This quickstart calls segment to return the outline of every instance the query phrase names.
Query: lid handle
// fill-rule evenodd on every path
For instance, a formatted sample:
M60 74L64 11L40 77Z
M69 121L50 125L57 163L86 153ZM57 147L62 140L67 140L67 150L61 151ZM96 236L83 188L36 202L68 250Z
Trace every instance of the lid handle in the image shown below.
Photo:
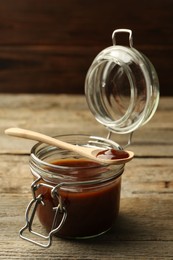
M116 45L116 37L115 37L117 33L126 32L124 33L129 33L129 45L132 49L133 45L133 41L132 32L130 29L116 29L118 30L114 30L112 34L112 39L113 45Z

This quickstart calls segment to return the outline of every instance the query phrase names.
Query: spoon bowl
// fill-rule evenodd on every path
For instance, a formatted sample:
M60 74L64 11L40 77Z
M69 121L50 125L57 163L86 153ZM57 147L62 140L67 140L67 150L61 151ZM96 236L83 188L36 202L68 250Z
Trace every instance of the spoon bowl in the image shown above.
M89 147L74 145L54 138L37 132L25 129L19 128L10 128L5 130L5 134L12 136L33 140L45 143L53 146L72 151L78 154L87 158L99 162L97 163L106 164L124 164L130 161L134 157L134 153L131 151L116 150L112 149L108 150L99 149L94 147Z

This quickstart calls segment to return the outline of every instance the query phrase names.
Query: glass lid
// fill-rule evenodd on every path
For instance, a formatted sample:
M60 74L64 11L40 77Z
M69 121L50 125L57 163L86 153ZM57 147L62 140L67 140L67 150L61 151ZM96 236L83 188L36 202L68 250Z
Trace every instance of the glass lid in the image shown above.
M107 127L110 131L122 134L131 133L140 126L146 123L153 115L158 105L159 97L159 84L156 72L150 61L141 53L132 47L133 44L132 39L132 31L125 29L114 30L112 37L114 45L105 49L98 54L91 65L86 76L85 85L85 93L88 104L91 111L99 122ZM129 46L125 47L124 46L116 45L115 35L120 32L124 32L129 33Z

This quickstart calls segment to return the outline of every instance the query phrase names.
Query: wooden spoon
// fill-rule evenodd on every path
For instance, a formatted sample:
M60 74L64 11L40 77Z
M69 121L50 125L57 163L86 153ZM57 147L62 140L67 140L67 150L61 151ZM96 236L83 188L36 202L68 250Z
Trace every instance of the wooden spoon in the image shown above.
M100 163L109 164L122 164L126 163L131 160L134 156L134 153L130 151L114 150L115 149L106 150L82 146L70 144L51 137L34 131L18 128L10 128L5 130L5 134L18 137L29 139L45 143L54 146L75 152L80 155L98 162ZM123 158L123 154L125 155Z

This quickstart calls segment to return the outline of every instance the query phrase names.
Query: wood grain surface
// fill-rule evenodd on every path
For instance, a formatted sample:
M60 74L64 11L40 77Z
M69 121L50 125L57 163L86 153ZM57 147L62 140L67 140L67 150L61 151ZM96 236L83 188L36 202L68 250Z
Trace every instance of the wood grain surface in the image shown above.
M90 0L86 1L78 0L64 1L54 0L51 1L43 0L36 1L32 0L1 0L0 3L0 71L0 92L25 93L83 93L84 80L87 71L94 57L103 49L112 45L111 35L114 30L120 28L128 28L133 31L134 47L145 54L152 62L156 68L159 76L161 88L161 95L173 95L172 84L172 73L173 61L172 57L173 45L173 0L163 0L143 1L131 0L130 3L126 0L120 1L111 0L107 2L106 1ZM118 37L118 43L122 45L128 45L127 35L123 36Z
M122 259L173 259L173 138L173 98L162 98L158 109L153 119L145 126L136 132L133 139L133 143L130 148L135 152L135 159L127 165L122 180L121 201L120 214L113 227L108 233L95 239L81 241L65 240L54 237L52 246L48 249L43 249L20 239L18 234L19 230L24 224L24 217L25 209L32 196L30 189L30 185L32 181L28 163L30 150L34 143L33 141L25 140L7 136L4 135L4 130L9 127L15 126L28 128L52 135L72 133L85 133L94 134L100 136L106 136L107 132L93 117L87 107L84 96L66 95L12 95L0 94L0 142L1 146L0 155L0 197L0 259L71 259L75 260ZM127 137L113 135L113 139L122 144L126 142Z

